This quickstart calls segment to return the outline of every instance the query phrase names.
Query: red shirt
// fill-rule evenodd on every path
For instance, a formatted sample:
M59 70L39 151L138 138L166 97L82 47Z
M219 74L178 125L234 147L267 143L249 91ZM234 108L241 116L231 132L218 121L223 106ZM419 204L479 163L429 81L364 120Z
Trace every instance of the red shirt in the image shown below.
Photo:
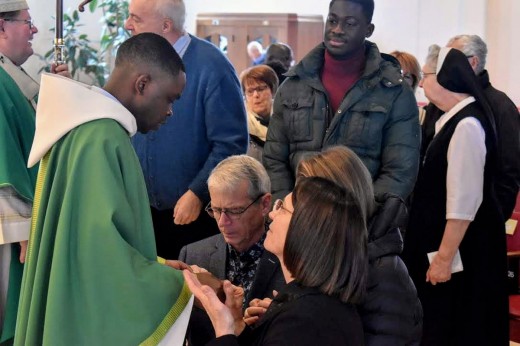
M343 60L338 60L333 57L326 50L325 53L324 65L321 75L321 80L328 94L330 106L335 114L346 94L361 76L364 70L366 61L364 47L356 55L349 59Z

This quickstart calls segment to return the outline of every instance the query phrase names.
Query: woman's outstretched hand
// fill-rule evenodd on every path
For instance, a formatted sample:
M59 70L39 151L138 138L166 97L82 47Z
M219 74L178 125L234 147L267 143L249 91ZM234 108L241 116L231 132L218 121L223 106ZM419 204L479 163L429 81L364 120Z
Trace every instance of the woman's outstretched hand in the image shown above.
M188 270L184 270L183 274L187 284L196 299L198 299L210 318L217 337L230 334L239 335L245 327L241 310L244 292L242 288L232 285L228 280L224 281L223 287L226 297L225 303L221 302L212 288L206 285L202 285L195 275Z

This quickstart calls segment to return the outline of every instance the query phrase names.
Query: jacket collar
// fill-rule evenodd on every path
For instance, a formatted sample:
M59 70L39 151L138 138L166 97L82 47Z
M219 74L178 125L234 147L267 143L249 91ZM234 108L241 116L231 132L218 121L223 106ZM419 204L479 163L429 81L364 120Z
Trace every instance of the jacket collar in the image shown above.
M361 78L367 80L369 88L380 82L386 87L390 87L401 84L403 80L397 60L392 56L385 54L381 54L376 44L369 41L365 41L366 49L366 62L365 69ZM296 65L286 73L286 77L298 77L303 80L304 78L312 86L323 91L323 87L320 78L321 70L324 64L325 44L322 42L313 49Z

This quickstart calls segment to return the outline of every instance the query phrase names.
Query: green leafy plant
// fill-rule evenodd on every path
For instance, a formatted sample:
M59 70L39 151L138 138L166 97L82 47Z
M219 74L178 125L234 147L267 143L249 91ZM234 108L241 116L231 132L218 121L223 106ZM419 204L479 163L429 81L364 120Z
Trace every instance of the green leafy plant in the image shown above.
M94 0L88 4L89 11L93 13L100 9L102 15L100 21L102 25L101 35L99 43L99 48L95 48L87 34L81 33L80 28L85 25L80 24L80 15L77 10L63 14L63 32L65 51L65 58L70 67L71 76L75 79L85 78L90 78L91 84L95 84L100 86L104 85L107 78L110 72L112 58L120 45L129 37L129 33L124 29L124 22L128 15L128 1L124 0ZM50 49L43 57L47 66L40 70L48 70L54 58L54 50ZM55 28L49 29L54 32Z

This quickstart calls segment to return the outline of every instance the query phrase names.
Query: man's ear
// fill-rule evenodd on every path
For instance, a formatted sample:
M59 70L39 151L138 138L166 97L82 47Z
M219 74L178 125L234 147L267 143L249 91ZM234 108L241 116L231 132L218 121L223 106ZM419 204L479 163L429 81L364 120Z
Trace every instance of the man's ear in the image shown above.
M4 33L4 25L5 21L4 19L0 19L0 34Z
M479 63L479 59L478 56L475 55L473 56L468 59L471 66L474 71L477 67Z
M375 28L374 23L373 25L372 23L368 25L367 30L365 36L367 38L371 37L373 33Z
M166 17L163 21L162 27L162 31L163 33L167 33L173 31L173 22L171 19L167 18Z
M271 205L272 197L271 193L267 193L262 197L261 201L262 207L262 212L265 217L271 210Z
M134 83L134 90L135 94L139 95L143 95L145 91L148 87L151 80L150 76L147 74L142 74L137 77L137 78Z

